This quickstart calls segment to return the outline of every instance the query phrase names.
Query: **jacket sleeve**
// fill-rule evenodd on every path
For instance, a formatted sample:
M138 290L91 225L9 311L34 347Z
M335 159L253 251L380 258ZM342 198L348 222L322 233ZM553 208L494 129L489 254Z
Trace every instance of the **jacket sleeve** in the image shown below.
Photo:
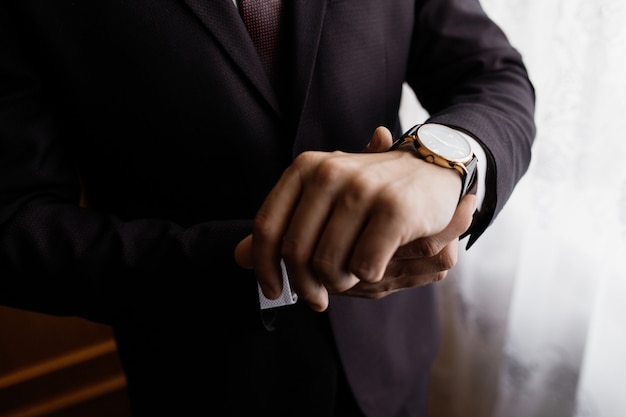
M420 103L429 113L430 121L445 124L463 130L477 139L483 146L487 155L486 190L484 202L469 231L468 247L474 243L502 209L518 182L528 169L531 157L531 149L536 133L534 118L535 92L521 55L511 44L502 30L486 15L478 0L426 0L416 12L416 29L413 39L413 51L407 72L407 82L413 88Z
M209 300L217 294L232 293L256 295L256 281L243 279L249 271L242 271L233 260L232 247L251 230L251 221L246 219L201 223L187 227L162 219L123 220L110 213L80 206L80 183L71 152L64 144L65 128L53 115L60 111L51 100L42 69L32 42L21 30L9 2L0 3L0 304L51 314L77 316L109 324L137 310L150 309L164 313L194 300ZM208 281L209 271L222 280Z

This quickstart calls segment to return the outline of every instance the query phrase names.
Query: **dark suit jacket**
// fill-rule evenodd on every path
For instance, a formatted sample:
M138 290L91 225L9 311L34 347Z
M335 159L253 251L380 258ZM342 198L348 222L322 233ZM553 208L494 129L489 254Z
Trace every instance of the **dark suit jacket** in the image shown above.
M131 401L137 415L167 415L169 410L196 410L195 415L207 415L215 408L232 410L232 415L321 416L328 415L341 362L360 406L372 416L413 416L419 383L427 373L437 347L436 318L431 286L412 290L376 301L333 298L327 313L314 313L299 304L270 313L274 332L262 324L253 274L236 266L231 253L237 242L251 231L251 220L267 192L293 157L305 150L361 151L379 124L401 134L398 112L403 82L409 83L434 121L460 128L477 137L489 154L485 203L470 229L472 243L498 214L528 166L534 133L533 113L534 93L520 56L482 11L477 0L292 0L285 27L282 69L283 89L272 89L232 0L2 0L0 7L0 303L56 315L71 315L113 325L128 378ZM82 180L91 207L78 207Z

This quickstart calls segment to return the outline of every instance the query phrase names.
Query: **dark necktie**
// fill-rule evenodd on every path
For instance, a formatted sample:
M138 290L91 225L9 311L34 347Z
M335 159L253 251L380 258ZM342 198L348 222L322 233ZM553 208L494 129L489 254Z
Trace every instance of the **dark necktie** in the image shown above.
M279 36L279 29L282 6L282 0L239 0L239 6L241 15L251 37L257 49L262 62L272 82L276 78Z

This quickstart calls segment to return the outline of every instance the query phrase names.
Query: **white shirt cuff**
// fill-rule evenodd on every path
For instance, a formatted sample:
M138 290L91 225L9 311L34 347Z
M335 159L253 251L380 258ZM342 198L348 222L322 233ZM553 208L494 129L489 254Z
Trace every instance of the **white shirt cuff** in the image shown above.
M458 132L469 141L473 151L477 158L477 188L476 192L477 200L477 209L479 212L484 200L485 192L485 182L487 165L486 160L486 154L481 144L475 139L471 136L461 131Z

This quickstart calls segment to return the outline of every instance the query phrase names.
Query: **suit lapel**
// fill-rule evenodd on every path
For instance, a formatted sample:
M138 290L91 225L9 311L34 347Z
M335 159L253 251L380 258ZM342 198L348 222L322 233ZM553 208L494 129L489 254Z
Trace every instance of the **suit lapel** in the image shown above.
M278 112L279 108L277 95L272 87L252 42L236 8L230 0L184 0L201 21L223 47L226 52L273 108ZM288 67L287 71L294 71L295 84L293 94L295 114L300 115L307 98L317 54L327 1L293 0L292 7L292 15L287 18L293 18L291 37L295 40L285 42L287 47L294 48L291 55L295 61Z
M205 26L214 36L234 62L268 102L277 113L279 111L278 100L259 58L257 52L237 9L231 0L184 0Z

